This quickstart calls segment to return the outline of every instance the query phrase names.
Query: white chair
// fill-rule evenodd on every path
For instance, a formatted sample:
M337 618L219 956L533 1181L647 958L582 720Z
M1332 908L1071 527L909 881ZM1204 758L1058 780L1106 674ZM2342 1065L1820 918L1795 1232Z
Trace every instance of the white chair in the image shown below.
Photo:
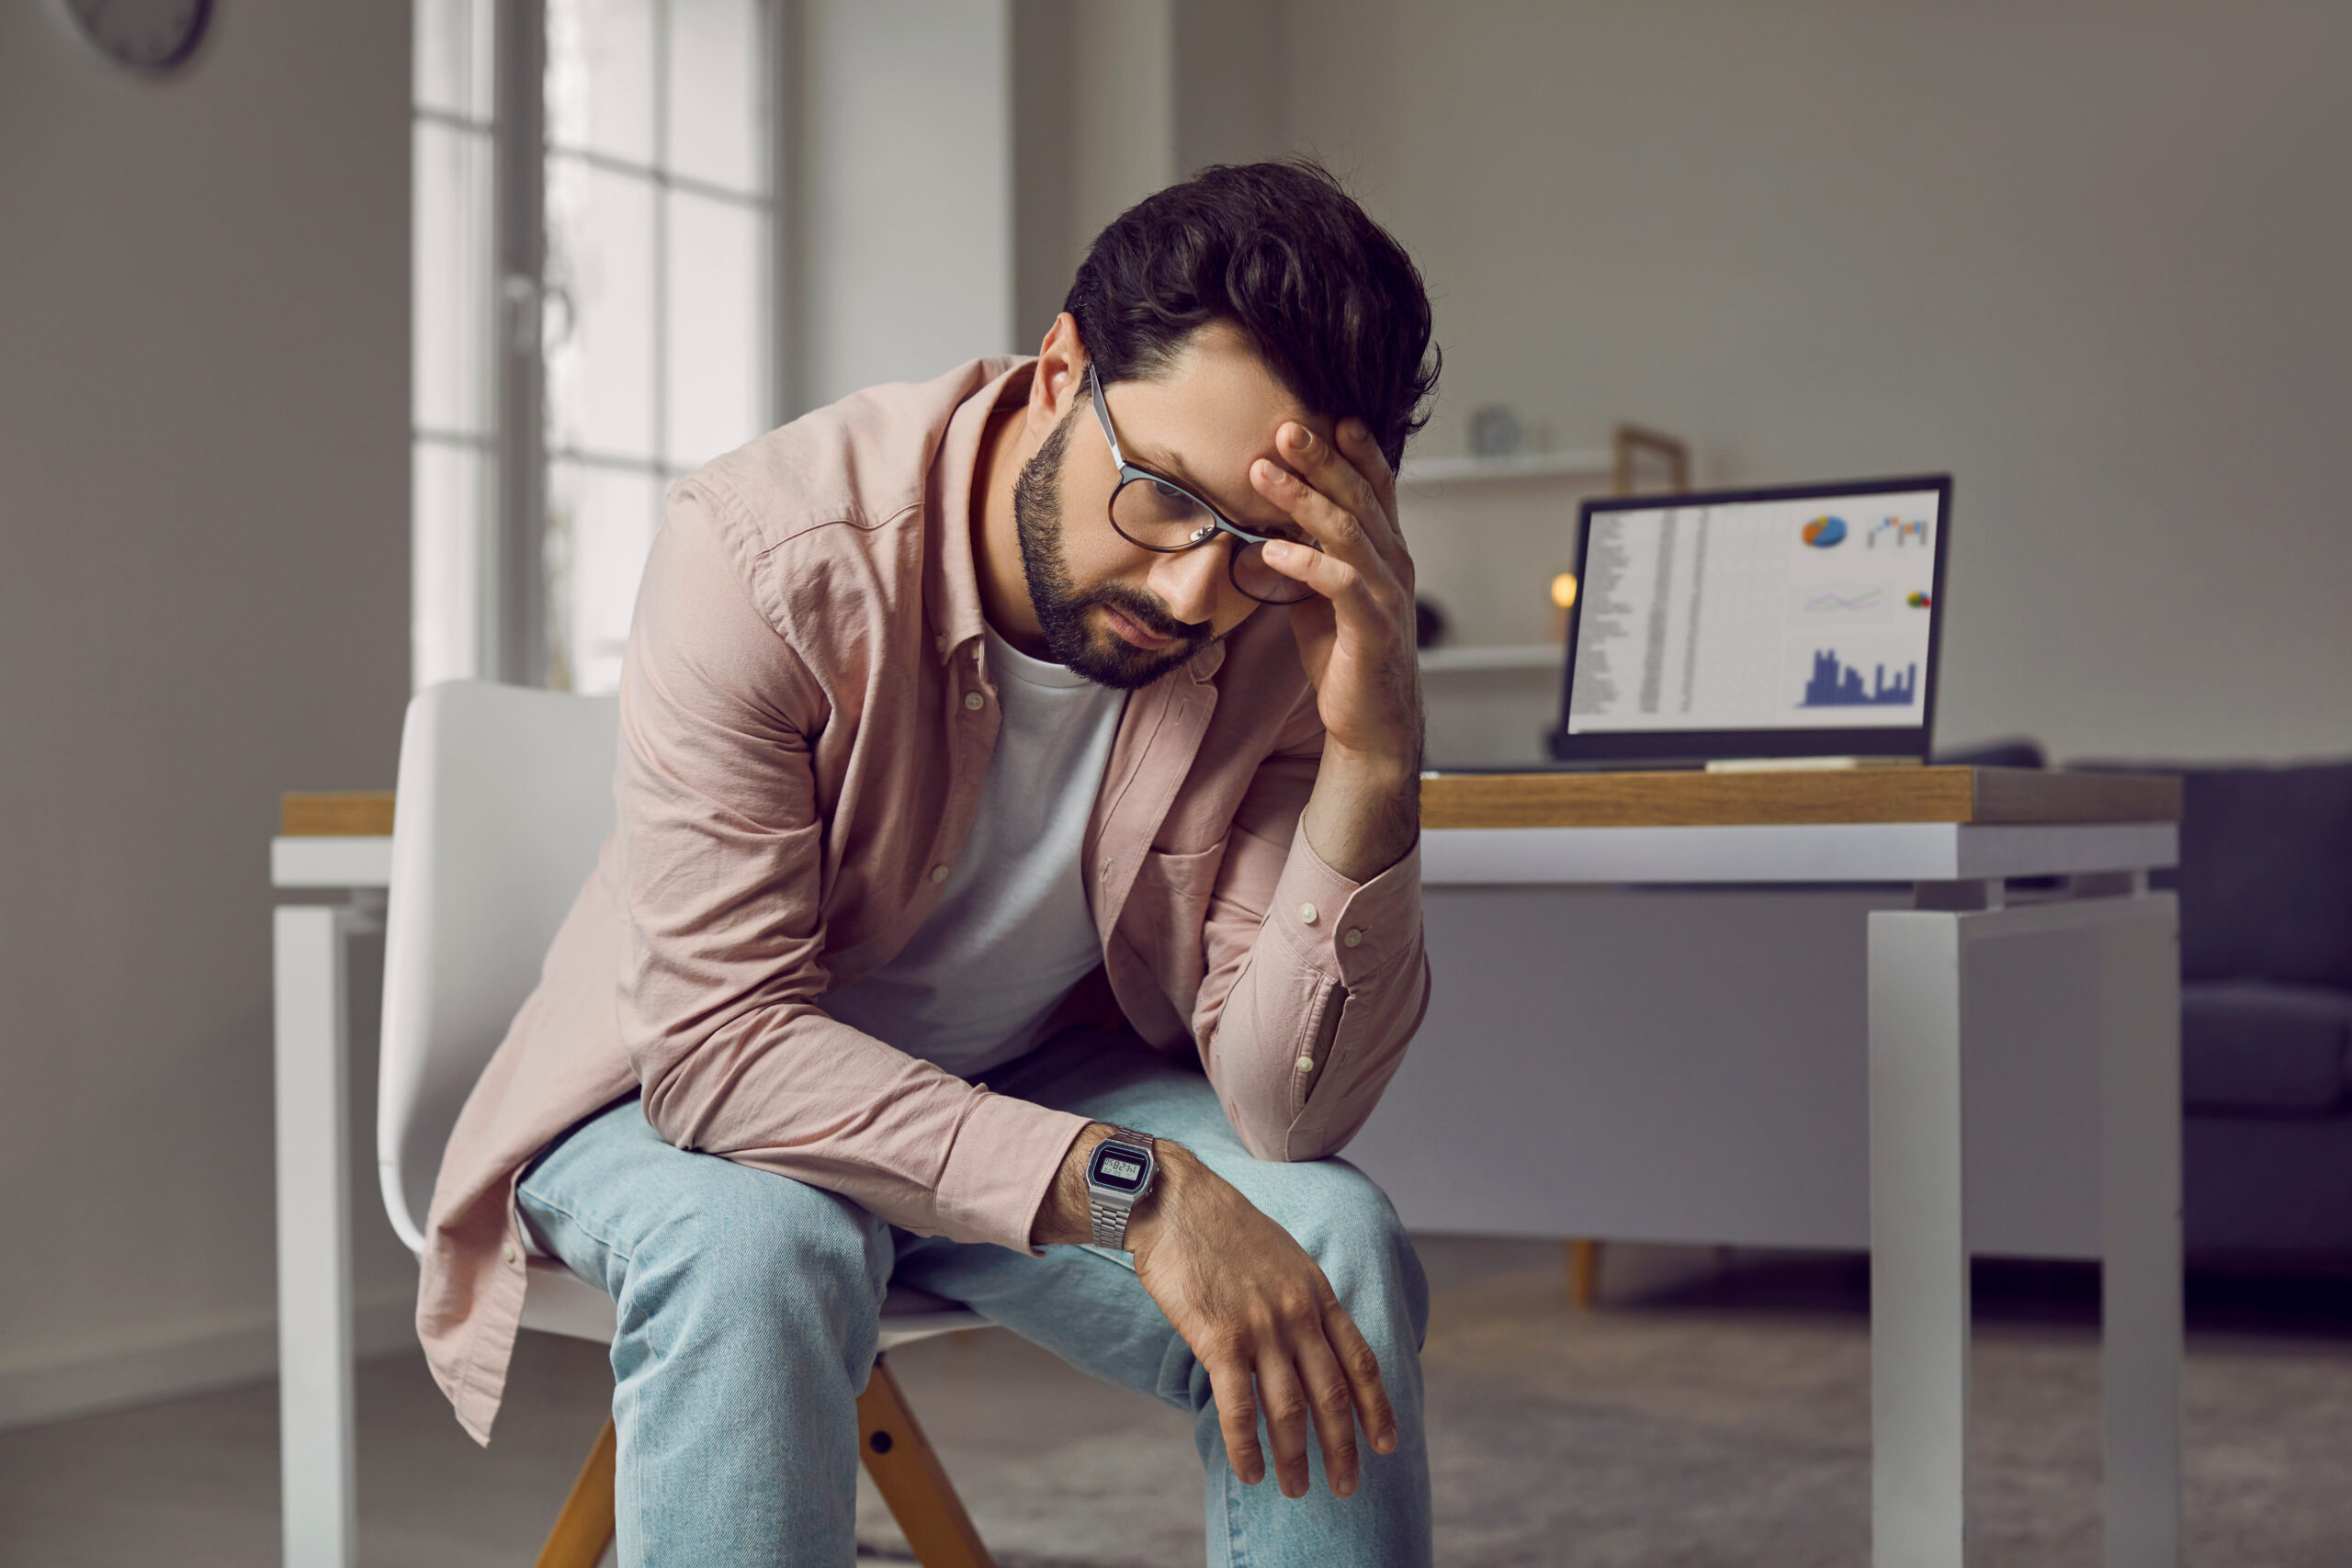
M381 1189L392 1224L413 1251L424 1247L422 1226L445 1145L463 1101L537 979L546 950L612 828L617 702L477 682L451 682L422 692L408 707L401 750L387 931L378 1138ZM879 1359L859 1406L862 1458L924 1568L989 1568L992 1562L884 1363ZM614 1429L608 1418L538 1561L542 1568L594 1568L613 1535ZM530 1267L522 1325L609 1344L616 1325L613 1304L603 1292L550 1261ZM984 1319L925 1293L893 1285L884 1305L881 1348L986 1324Z

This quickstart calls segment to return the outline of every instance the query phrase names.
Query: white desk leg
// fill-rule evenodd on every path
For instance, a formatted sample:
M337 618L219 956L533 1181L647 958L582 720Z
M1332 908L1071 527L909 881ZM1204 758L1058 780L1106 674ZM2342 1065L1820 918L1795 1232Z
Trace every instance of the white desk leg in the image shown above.
M286 1568L347 1568L355 1562L356 1508L347 1077L346 909L326 906L286 906L275 910L275 1106L283 1545Z
M1961 1568L1967 1552L1967 1428L1971 1299L1962 1181L1962 1004L1963 914L1942 911L1879 911L1869 916L1869 1056L1872 1428L1872 1560L1877 1568Z
M2175 1568L2179 1560L2180 1377L2183 1335L2177 911L2174 896L2156 893L2120 905L2135 918L2117 919L2102 931L2101 994L2103 1273L2103 1372L2105 1413L2105 1534L2107 1568Z

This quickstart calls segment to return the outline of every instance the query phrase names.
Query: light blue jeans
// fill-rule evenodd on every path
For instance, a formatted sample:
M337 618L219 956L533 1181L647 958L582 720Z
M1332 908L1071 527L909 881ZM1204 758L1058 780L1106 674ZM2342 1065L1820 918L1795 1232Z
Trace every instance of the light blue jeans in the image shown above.
M1360 1436L1361 1482L1352 1498L1334 1498L1310 1440L1311 1488L1303 1500L1284 1499L1272 1478L1243 1486L1228 1466L1206 1372L1136 1280L1127 1254L1058 1246L1035 1258L991 1245L915 1237L830 1191L714 1156L678 1151L650 1130L633 1099L583 1122L545 1153L518 1186L519 1209L543 1249L614 1296L618 1552L623 1566L786 1564L842 1568L853 1562L857 1439L854 1408L877 1348L879 1305L891 1278L964 1303L1093 1376L1151 1394L1190 1415L1206 1480L1207 1558L1213 1568L1420 1565L1431 1561L1430 1510L1419 1352L1427 1317L1427 1289L1416 1254L1383 1193L1346 1162L1263 1163L1244 1151L1206 1081L1131 1039L1073 1031L989 1075L998 1091L1182 1142L1298 1239L1317 1260L1377 1354L1400 1431L1396 1452L1378 1456Z

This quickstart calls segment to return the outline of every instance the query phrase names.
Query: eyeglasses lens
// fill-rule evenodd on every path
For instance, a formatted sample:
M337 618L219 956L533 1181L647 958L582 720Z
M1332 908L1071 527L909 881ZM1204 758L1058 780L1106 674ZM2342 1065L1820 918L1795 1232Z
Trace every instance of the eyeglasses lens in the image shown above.
M1264 603L1280 604L1300 602L1313 592L1306 585L1283 575L1265 561L1262 545L1250 544L1238 548L1232 558L1231 574L1236 584L1243 592Z
M1110 518L1116 531L1134 544L1157 551L1178 551L1204 542L1204 530L1216 531L1216 522L1204 505L1182 490L1146 478L1126 479L1114 493ZM1262 546L1236 541L1230 570L1235 585L1250 597L1271 604L1296 603L1313 591L1276 570L1264 560Z
M1148 548L1162 550L1179 549L1192 543L1203 528L1214 525L1204 507L1182 491L1146 479L1126 480L1114 494L1111 518L1117 530L1131 541Z

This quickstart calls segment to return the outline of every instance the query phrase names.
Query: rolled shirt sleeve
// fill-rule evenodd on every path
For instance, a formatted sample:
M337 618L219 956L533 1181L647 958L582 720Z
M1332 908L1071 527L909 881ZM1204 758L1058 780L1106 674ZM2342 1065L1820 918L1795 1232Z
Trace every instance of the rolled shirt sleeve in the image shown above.
M1221 1101L1247 1147L1261 1159L1306 1160L1338 1153L1369 1119L1427 1010L1430 979L1423 944L1419 845L1369 881L1356 883L1329 867L1309 843L1301 818L1320 758L1317 750L1294 750L1267 759L1236 823L1207 920L1208 973L1194 1010L1194 1033Z

